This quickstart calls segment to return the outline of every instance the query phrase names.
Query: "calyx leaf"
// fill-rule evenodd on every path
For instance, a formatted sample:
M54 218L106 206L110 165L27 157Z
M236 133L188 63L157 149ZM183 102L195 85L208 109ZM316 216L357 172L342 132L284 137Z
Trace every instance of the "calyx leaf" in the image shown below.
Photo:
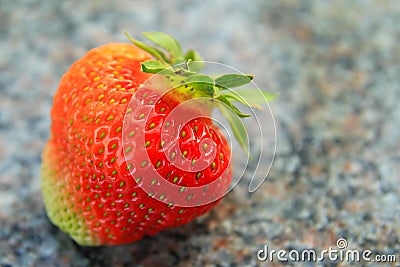
M229 105L229 108L222 105L220 105L219 110L220 108L221 112L227 120L233 132L235 137L242 148L247 154L248 156L250 155L250 151L248 141L247 131L241 119L234 113L230 110L228 109L232 108Z
M169 35L165 33L161 32L144 32L143 35L152 42L158 46L164 49L170 53L171 59L170 57L170 61L171 63L173 58L174 59L183 58L182 54L182 50L179 44L176 40L176 39Z
M141 66L143 72L152 73L157 73L166 69L166 65L160 62L161 61L153 60L148 60L144 62L143 62Z
M138 40L134 39L126 32L124 32L127 38L134 44L145 51L149 53L162 62L164 62L165 64L166 59L167 59L165 54L163 52L156 48L148 45Z
M227 90L224 94L227 98L229 98L246 106L255 108L259 109L263 109L261 105L265 104L265 103L273 100L277 95L275 94L270 93L263 90L253 90L246 88L242 88L244 89Z
M225 74L215 79L216 84L224 89L238 87L246 84L252 81L254 77L253 75L235 74Z

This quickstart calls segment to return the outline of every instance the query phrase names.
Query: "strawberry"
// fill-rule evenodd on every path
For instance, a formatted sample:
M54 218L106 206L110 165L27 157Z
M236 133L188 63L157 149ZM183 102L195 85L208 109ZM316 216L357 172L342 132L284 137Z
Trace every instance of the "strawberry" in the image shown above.
M221 130L211 119L211 112L214 106L220 107L233 127L235 135L245 147L242 124L238 123L238 117L246 117L231 102L235 101L248 104L253 100L227 89L251 82L252 76L248 75L226 74L215 79L197 72L202 68L201 58L197 52L190 50L184 55L175 39L163 33L144 33L148 39L158 46L154 47L128 37L133 43L111 43L93 49L74 63L61 79L51 110L51 134L42 154L41 183L45 207L50 220L79 244L92 246L125 244L138 240L147 235L153 235L165 229L187 223L213 208L228 190L232 178L230 145ZM209 104L214 102L223 103L218 105Z

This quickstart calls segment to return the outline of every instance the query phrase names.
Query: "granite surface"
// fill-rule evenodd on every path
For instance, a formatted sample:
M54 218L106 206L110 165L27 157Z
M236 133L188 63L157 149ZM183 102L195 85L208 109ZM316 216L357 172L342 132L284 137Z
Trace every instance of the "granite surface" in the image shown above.
M183 1L15 1L1 0L0 8L0 266L249 266L280 266L292 264L296 266L395 266L400 264L400 104L400 5L398 1L344 1L298 1L294 0L272 1L255 0ZM200 50L206 59L227 64L245 72L253 73L259 86L280 94L279 98L271 104L277 128L277 147L274 164L263 186L254 193L248 192L252 164L236 188L210 213L185 226L167 231L126 246L91 248L78 246L49 222L44 211L39 182L40 153L49 135L49 111L59 79L72 63L90 48L112 41L125 41L124 30L139 38L141 31L164 31L175 36L184 46ZM371 250L374 255L396 255L397 263L325 261L321 262L264 262L257 259L257 252L266 245L271 249L295 250L336 248L338 238L346 238L349 248L356 250ZM263 140L271 144L271 128L261 138L250 129L249 134L254 146ZM265 153L273 153L273 144L265 147Z

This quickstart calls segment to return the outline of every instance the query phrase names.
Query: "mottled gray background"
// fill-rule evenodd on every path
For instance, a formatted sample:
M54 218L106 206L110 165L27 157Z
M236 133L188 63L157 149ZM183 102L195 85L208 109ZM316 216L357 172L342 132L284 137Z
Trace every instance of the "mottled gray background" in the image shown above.
M0 0L0 266L256 266L260 265L281 266L280 262L264 263L257 260L256 252L267 244L271 249L300 250L310 248L320 250L335 247L338 237L346 238L351 249L370 249L376 254L396 254L400 258L400 182L399 178L400 90L400 5L398 1L346 0L334 1L258 0L240 1L228 0L206 1L22 1ZM59 79L72 63L90 48L112 41L125 41L124 29L137 38L142 31L164 31L173 35L187 48L198 49L206 59L228 64L246 72L253 73L259 86L280 94L278 99L271 104L277 125L278 140L275 163L267 181L255 194L247 193L248 177L209 214L188 225L167 231L133 244L119 247L84 248L76 245L65 235L52 226L45 215L39 185L40 153L49 134L49 111ZM325 266L346 266L350 263L324 262ZM369 263L370 266L395 266L390 264ZM316 264L304 262L297 265L312 266Z

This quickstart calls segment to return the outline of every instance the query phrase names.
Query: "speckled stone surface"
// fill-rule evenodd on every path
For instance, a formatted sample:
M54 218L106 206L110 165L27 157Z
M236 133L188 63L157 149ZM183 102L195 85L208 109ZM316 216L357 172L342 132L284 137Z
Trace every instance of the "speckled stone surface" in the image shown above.
M281 266L289 263L258 261L256 253L266 245L271 249L299 250L336 248L336 239L345 237L350 248L360 250L369 249L375 254L395 254L400 264L400 104L400 5L398 1L297 1L293 0L273 1L254 0L244 1L219 0L213 1L2 1L0 8L0 266L265 266ZM279 94L279 98L271 104L277 127L277 149L273 166L265 184L253 194L248 193L249 170L231 193L212 212L190 224L126 246L91 248L78 246L50 223L45 214L41 197L39 180L40 154L49 133L49 111L59 79L72 63L90 48L112 41L125 41L124 30L139 38L141 31L165 31L175 36L185 47L200 50L205 58L230 65L240 70L254 74L258 85ZM325 261L321 263L292 263L297 266L347 266L351 263ZM261 138L250 130L249 134L255 146L263 139L271 140L267 134ZM353 263L354 266L395 266L396 263ZM271 154L271 146L264 148Z

